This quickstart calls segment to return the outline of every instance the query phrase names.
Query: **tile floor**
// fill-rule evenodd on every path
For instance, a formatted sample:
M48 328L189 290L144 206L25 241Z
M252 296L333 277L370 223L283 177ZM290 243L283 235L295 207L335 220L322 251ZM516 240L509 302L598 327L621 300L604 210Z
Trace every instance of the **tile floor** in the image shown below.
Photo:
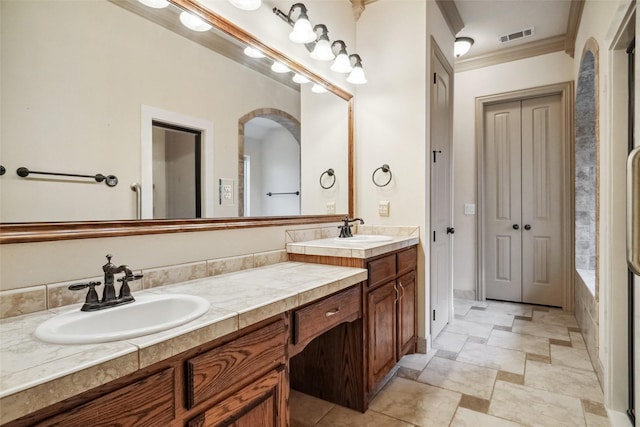
M293 391L291 395L291 427L313 426L320 427L404 427L453 426L457 427L570 426L600 427L610 425L603 403L603 394L574 316L557 309L491 301L481 302L455 299L455 321L446 327L434 341L434 350L427 355L421 354L410 355L400 361L396 374L372 401L367 412L363 414Z

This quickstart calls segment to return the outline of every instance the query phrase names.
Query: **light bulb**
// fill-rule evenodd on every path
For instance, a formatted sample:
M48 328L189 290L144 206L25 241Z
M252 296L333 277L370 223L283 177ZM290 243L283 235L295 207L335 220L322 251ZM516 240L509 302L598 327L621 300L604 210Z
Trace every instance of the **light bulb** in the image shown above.
M310 82L310 80L306 77L305 76L298 73L296 73L293 78L292 80L297 83L300 84L305 84Z
M331 46L328 40L324 38L320 38L316 44L314 49L310 55L313 59L324 61L329 61L334 59L335 57L331 49Z
M316 83L315 82L311 89L313 93L318 93L318 94L327 92L327 89L324 87Z
M137 0L141 3L149 7L158 9L167 7L170 3L166 0Z
M352 71L352 69L349 58L346 53L339 53L331 67L329 68L333 71L341 73L348 73Z
M185 11L180 14L180 22L188 28L195 31L202 32L210 30L212 26L205 22L199 17Z
M346 81L353 84L363 84L367 83L367 80L364 73L363 69L360 65L356 64L353 69L349 76L347 77Z
M264 58L265 56L263 53L256 49L250 46L247 46L243 51L246 56L253 58Z
M290 69L282 63L274 61L273 66L272 64L271 69L273 72L280 73L286 73L290 72Z
M289 35L289 38L292 42L304 44L309 43L316 40L316 35L313 31L312 27L308 19L305 14L301 14L295 23L293 29Z
M250 11L257 10L261 5L261 0L229 0L230 3L237 8L244 10Z

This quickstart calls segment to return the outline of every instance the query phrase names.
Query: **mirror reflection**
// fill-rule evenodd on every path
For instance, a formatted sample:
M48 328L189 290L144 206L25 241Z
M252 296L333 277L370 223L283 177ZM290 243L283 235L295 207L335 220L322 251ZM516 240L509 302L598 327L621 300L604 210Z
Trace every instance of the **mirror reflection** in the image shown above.
M1 1L1 133L0 162L8 171L0 180L0 218L2 222L70 221L144 219L217 218L244 216L282 216L344 213L348 212L348 102L331 93L315 94L310 86L292 82L293 73L273 74L269 58L249 58L241 53L246 46L214 30L196 32L181 26L178 8L151 9L134 0L105 1L62 0L24 1ZM34 175L24 178L14 173L20 167L61 173L117 175L118 185L111 187L87 178ZM320 186L319 178L328 167L336 170L336 185L327 190ZM139 185L140 192L132 191L133 184Z

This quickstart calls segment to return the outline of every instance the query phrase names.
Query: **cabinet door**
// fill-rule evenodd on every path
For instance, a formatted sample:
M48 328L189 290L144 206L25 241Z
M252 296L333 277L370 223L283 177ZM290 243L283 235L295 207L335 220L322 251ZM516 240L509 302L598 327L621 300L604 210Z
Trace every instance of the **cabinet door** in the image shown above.
M396 306L397 294L394 280L368 293L367 299L368 345L368 390L373 392L379 383L393 367L396 361Z
M288 412L287 405L289 390L284 368L270 372L259 380L235 393L210 409L189 421L187 427L288 427Z
M415 272L411 272L398 278L397 285L400 295L398 301L398 359L407 354L415 352L415 346L417 333L416 322L416 285Z

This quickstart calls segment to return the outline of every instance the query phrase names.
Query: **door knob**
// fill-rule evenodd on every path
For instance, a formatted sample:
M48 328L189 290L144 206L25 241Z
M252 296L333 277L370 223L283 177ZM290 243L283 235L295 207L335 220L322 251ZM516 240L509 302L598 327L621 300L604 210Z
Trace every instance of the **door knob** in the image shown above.
M530 226L532 225L526 224L524 227L525 230L531 230L532 227Z
M455 232L455 231L454 227L447 227L447 231L446 229L447 234L454 234Z
M512 226L514 230L518 230L520 228L518 224L513 224L513 226Z

